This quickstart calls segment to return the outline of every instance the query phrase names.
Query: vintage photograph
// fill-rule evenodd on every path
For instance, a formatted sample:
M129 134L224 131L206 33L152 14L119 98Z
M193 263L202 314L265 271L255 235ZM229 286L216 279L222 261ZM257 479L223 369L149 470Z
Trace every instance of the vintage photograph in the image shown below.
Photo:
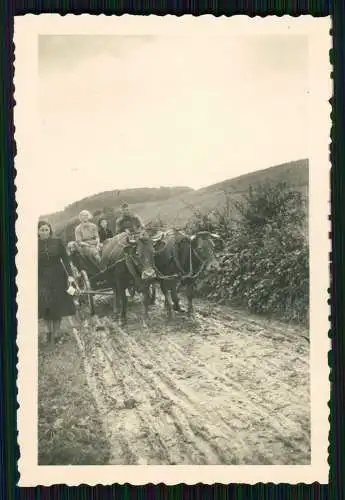
M307 39L278 36L202 40L214 47L206 59L199 40L136 36L41 35L39 39L39 85L42 161L50 167L40 202L43 212L38 225L38 315L44 321L39 334L39 464L165 464L169 465L308 464L310 460L309 351L308 315L309 311L307 95L308 89ZM168 58L169 66L163 74L160 63ZM69 323L65 317L79 318Z
M37 385L36 466L310 466L312 462L311 349L311 302L310 183L315 180L310 145L312 73L310 67L310 41L304 33L273 32L189 36L185 33L116 33L39 33L37 37L37 139L31 177L37 181L32 198L36 216L26 231L34 231L35 297ZM323 225L327 233L327 213Z

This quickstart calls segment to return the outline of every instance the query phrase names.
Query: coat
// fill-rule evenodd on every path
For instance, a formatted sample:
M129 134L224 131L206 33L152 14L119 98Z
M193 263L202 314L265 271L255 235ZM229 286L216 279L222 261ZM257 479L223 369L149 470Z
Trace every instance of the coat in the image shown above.
M113 237L113 233L112 232L108 227L104 229L103 227L99 226L98 231L99 233L100 243L102 243L107 239L109 239Z
M61 240L57 238L49 238L46 240L38 239L38 317L47 320L59 320L65 316L70 316L76 313L75 305L72 296L67 294L68 282L68 275L72 277L72 272L65 248Z

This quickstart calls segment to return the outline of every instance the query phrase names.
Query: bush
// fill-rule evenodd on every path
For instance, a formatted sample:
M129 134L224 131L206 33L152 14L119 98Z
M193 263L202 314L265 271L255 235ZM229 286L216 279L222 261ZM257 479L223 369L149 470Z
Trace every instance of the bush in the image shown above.
M305 201L302 194L284 183L274 185L266 184L250 189L249 193L240 201L233 202L242 220L234 227L229 220L225 230L224 220L219 217L219 228L215 222L212 230L220 232L225 241L225 247L219 256L222 267L221 272L207 276L198 286L199 295L218 300L230 300L234 303L245 306L252 312L278 316L282 318L304 322L308 322L309 298L309 247L304 229L305 219ZM196 218L196 223L201 222Z
M238 211L234 205L234 201L229 193L224 192L224 197L223 204L219 207L215 208L210 212L206 212L197 207L189 206L193 214L192 216L185 226L185 230L190 234L199 231L204 231L217 232L226 241L235 230L239 221L234 216Z
M213 232L218 225L214 223L214 222L211 218L210 214L204 213L197 208L193 210L193 215L186 225L185 229L189 233L194 233L200 231L208 231Z

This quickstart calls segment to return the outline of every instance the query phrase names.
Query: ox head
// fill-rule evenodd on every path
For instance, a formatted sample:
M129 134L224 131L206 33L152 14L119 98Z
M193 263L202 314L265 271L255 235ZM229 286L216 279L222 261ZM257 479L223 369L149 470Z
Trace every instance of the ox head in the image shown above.
M216 258L215 251L215 241L221 242L221 238L217 234L206 231L200 231L195 234L191 236L191 239L193 248L200 259L205 265L205 271L210 272L216 272L220 270L220 265Z
M155 252L152 240L150 238L146 230L143 229L139 231L137 236L136 249L142 268L142 272L141 277L144 282L150 282L156 278L156 274L154 262Z

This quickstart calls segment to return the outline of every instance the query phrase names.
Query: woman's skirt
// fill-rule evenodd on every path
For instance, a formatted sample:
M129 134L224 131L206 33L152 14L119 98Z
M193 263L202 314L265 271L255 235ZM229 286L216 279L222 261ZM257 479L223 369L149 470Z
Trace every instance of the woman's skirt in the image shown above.
M68 316L73 316L76 312L76 308L72 297L67 292L68 283L67 282L67 278L61 265L54 268L45 270L38 279L38 317L47 320L59 320L63 317Z

